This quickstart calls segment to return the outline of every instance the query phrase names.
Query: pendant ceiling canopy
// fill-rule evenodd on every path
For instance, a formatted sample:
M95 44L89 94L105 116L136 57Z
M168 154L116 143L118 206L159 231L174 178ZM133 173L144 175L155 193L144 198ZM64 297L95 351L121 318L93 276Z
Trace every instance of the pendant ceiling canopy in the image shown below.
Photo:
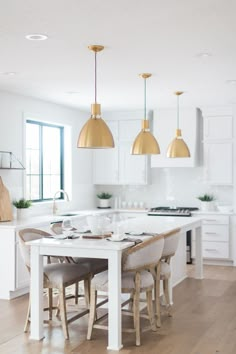
M135 139L131 149L131 154L136 155L145 155L156 154L160 154L160 150L158 142L150 131L149 124L149 120L147 119L146 112L146 79L152 76L148 73L144 73L139 75L140 77L144 79L144 118L142 122L142 126L141 131L137 136Z
M100 149L113 148L114 146L114 142L112 134L109 128L105 122L101 117L101 105L97 103L97 53L103 50L105 48L100 45L92 45L88 47L88 48L95 53L95 102L91 106L91 116L82 128L78 138L77 147L80 148Z

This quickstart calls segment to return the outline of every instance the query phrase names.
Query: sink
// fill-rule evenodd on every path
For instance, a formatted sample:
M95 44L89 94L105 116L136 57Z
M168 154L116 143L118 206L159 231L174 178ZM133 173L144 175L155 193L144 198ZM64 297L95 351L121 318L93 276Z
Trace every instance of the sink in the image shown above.
M75 213L64 213L66 214L61 214L58 216L69 216L67 217L72 216L77 216L81 214Z

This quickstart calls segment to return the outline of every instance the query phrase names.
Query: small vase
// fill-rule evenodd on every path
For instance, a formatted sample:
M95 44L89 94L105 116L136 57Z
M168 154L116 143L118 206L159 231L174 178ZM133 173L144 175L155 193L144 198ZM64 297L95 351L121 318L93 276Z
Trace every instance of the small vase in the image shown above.
M22 220L27 218L28 216L28 209L26 208L17 208L17 220Z
M98 207L101 208L110 208L110 199L98 199L99 203Z
M214 202L210 201L201 201L201 210L204 211L213 211L214 209Z

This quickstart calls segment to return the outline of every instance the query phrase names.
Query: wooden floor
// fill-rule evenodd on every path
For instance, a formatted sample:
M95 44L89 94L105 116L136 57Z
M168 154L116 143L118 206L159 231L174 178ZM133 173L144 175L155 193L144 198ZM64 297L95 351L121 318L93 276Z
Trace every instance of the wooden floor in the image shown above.
M192 268L188 269L190 277L174 288L174 316L169 318L163 314L162 327L158 332L148 332L141 334L142 346L136 348L134 344L135 340L133 334L123 334L123 341L124 347L120 353L125 354L198 354L236 354L236 268L227 267L205 266L205 280L196 280L191 278ZM56 324L49 326L45 325L45 339L39 342L29 340L29 335L23 333L23 329L28 299L26 295L15 300L9 301L0 300L0 354L7 354L73 354L77 353L84 354L92 354L115 353L106 350L107 340L107 332L96 329L93 333L93 341L86 341L87 317L81 319L69 325L70 338L69 342L64 340L60 325ZM124 326L129 321L125 318Z

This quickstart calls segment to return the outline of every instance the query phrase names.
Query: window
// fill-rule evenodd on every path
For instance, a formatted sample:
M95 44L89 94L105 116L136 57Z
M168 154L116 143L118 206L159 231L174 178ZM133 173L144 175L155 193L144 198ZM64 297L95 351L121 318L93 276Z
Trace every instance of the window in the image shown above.
M63 127L30 120L26 120L26 193L27 199L30 199L34 201L38 201L51 200L56 192L64 187L64 177L63 173L64 157L64 129ZM64 197L59 195L61 200Z

